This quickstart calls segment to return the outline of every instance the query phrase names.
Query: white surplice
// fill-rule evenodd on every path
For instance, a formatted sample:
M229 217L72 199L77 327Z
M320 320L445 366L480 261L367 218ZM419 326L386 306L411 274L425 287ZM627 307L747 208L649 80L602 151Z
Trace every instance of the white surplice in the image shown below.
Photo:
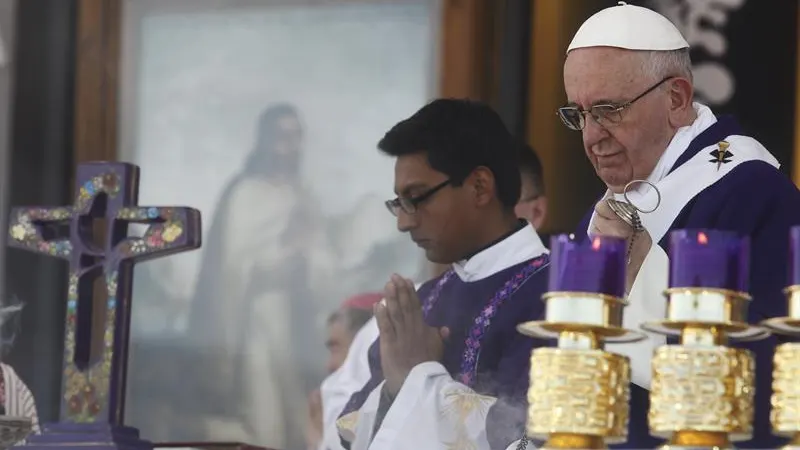
M662 201L653 213L640 213L643 226L652 237L652 245L628 295L629 306L625 307L623 323L626 328L639 330L642 323L664 319L666 312L666 300L662 294L668 284L669 260L667 254L658 244L682 210L695 196L721 179L741 164L750 161L763 161L778 169L779 163L760 143L751 137L734 135L726 137L730 150L737 157L710 171L709 152L717 148L716 144L701 150L693 157L669 174L669 171L693 140L718 121L708 107L694 102L697 117L693 124L679 129L662 156L647 181L657 186ZM632 380L638 386L649 390L651 375L651 362L653 351L666 342L665 336L648 333L648 340L629 344L608 344L606 350L628 356L631 362ZM642 182L627 194L630 201L644 210L651 209L658 202L656 190ZM606 197L613 195L619 200L624 200L624 196L608 191ZM592 224L590 220L588 231L591 235Z
M490 450L486 435L486 418L489 408L496 402L496 398L479 394L453 379L442 364L435 362L426 362L415 367L409 374L385 416L380 428L372 437L383 383L373 390L360 410L339 419L338 425L341 435L351 443L351 450L424 450L457 449ZM477 254L468 260L453 264L454 273L463 281L477 281L488 277L500 271L537 257L548 252L533 227L527 226L509 237ZM508 448L515 449L519 443L515 442ZM528 443L529 450L534 447Z

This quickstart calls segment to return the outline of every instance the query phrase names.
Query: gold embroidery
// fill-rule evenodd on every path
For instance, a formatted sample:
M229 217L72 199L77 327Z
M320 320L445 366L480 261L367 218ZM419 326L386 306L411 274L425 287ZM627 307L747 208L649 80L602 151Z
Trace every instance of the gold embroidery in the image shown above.
M339 418L336 422L337 428L341 437L345 440L352 443L355 439L355 434L359 416L358 415L359 411L355 411Z
M495 398L479 394L465 387L461 386L444 393L444 403L441 413L443 417L453 424L456 431L454 441L442 441L445 448L456 450L477 450L477 445L469 434L466 425L467 421L481 425L485 424L486 417L489 409L495 401Z
M464 388L458 388L444 394L445 404L441 414L452 416L457 416L460 421L465 421L468 416L475 412L484 417L487 415L488 409L494 401L493 397L486 396L478 394L471 390Z

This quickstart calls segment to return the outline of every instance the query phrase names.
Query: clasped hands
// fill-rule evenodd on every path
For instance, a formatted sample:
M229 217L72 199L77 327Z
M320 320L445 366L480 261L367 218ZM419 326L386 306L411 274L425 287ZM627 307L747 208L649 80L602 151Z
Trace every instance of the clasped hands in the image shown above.
M386 383L385 388L392 397L397 394L411 370L420 363L431 361L440 361L443 353L444 343L449 335L449 329L445 327L439 328L428 326L424 320L421 302L411 281L394 274L386 285L384 291L384 299L375 305L374 311L379 329L381 365Z
M634 236L634 228L626 222L613 211L604 199L597 203L595 207L595 216L589 232L590 236L611 236L625 239L628 243ZM631 287L652 245L652 238L646 229L637 234L630 250L629 261L626 272L627 280L626 292L630 292Z

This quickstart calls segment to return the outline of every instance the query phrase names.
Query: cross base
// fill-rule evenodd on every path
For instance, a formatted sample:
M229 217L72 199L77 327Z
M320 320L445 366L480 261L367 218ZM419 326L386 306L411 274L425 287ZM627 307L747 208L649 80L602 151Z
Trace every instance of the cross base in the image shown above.
M57 448L64 450L68 449L93 450L152 450L154 444L140 438L138 429L131 427L105 424L52 423L44 426L41 434L28 436L27 443L14 447L19 449L32 450L53 450Z

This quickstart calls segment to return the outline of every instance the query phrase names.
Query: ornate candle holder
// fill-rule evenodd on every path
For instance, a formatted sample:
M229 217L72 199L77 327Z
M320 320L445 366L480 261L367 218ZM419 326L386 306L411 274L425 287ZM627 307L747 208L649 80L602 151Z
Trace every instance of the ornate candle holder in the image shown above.
M774 434L791 438L790 443L782 449L787 450L800 450L800 381L800 343L793 342L779 345L776 349L773 362L773 392L771 402L772 408L770 417ZM790 229L789 264L789 287L785 288L788 304L788 316L766 320L761 324L776 334L795 337L800 337L800 226Z
M552 237L549 292L543 296L546 306L545 320L520 324L517 331L532 337L558 340L557 348L539 348L532 352L531 363L527 433L530 437L546 440L545 449L603 449L609 444L625 442L627 436L631 371L628 357L602 350L604 342L633 342L646 338L642 332L623 329L622 325L625 287L626 243L622 239L607 237L590 238L579 243L566 235Z
M749 239L730 232L710 230L679 230L670 233L670 262L669 287L665 292L668 303L666 320L644 324L641 328L661 334L680 337L680 345L664 345L656 350L652 362L653 375L650 394L649 426L651 435L670 440L663 448L711 448L720 449L733 448L732 442L751 439L752 434L754 387L754 360L751 352L726 346L729 339L756 340L765 338L770 334L762 328L750 325L747 320L749 269Z

